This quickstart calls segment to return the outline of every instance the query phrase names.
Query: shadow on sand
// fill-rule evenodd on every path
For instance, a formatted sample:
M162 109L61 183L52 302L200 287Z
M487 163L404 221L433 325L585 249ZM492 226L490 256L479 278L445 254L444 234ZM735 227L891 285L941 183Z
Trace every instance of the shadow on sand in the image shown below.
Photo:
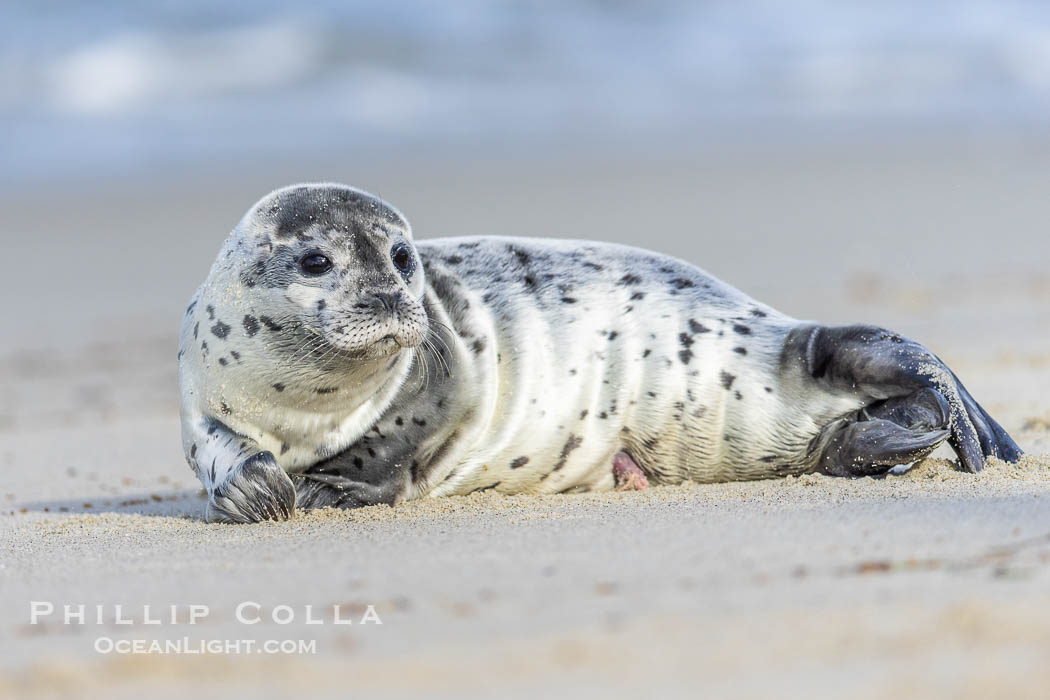
M63 514L97 514L108 513L131 514L166 517L183 517L196 520L203 520L205 515L206 495L202 489L185 489L173 491L155 491L103 497L96 495L90 497L65 499L29 501L16 504L12 508L17 512L39 512Z

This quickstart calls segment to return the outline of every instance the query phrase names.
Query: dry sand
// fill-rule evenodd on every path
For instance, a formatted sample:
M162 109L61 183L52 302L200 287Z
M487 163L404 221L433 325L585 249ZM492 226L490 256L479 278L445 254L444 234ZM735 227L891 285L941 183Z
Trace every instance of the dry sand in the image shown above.
M765 697L772 694L817 697L1042 697L1050 679L1050 287L1043 233L1050 214L1048 157L997 150L989 153L747 157L668 162L526 164L513 168L460 163L453 167L291 169L221 190L208 183L100 188L54 206L51 195L27 193L4 203L0 217L15 260L53 254L61 284L40 289L32 265L18 265L0 284L12 314L0 350L0 692L23 698L77 691L116 697L252 692L255 696L327 694L533 697L537 694ZM640 243L686 257L789 313L832 321L867 320L891 326L934 347L1030 454L1019 465L994 464L977 476L954 472L944 453L885 479L839 480L816 476L767 482L661 487L638 493L509 498L490 493L341 512L302 513L294 521L243 527L202 523L203 499L179 452L173 335L183 306L239 212L269 186L306 177L341 179L376 189L406 210L420 235L447 233L547 233ZM92 646L98 639L316 639L317 654L279 656L99 655ZM32 601L108 606L102 625L27 624ZM233 611L243 601L294 608L293 624L239 625ZM212 612L201 624L143 624L144 604L157 610L203 603ZM334 604L357 619L373 604L383 625L331 625ZM135 624L114 625L113 604L122 604ZM328 624L305 625L307 605ZM164 265L124 264L145 257Z

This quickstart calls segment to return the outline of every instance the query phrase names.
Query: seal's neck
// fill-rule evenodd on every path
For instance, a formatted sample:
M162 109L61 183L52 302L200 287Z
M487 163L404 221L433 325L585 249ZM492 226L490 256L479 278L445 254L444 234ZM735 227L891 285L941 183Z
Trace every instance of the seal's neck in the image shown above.
M320 369L283 364L277 366L273 374L284 387L274 398L282 408L310 413L344 416L364 409L382 399L396 394L408 375L418 350L414 348L406 348L391 356L365 360L340 367L327 367Z
M255 402L254 406L235 406L227 419L230 425L244 434L260 435L259 442L266 449L280 448L282 466L288 469L301 469L344 450L359 439L374 426L401 390L416 359L417 349L404 349L394 356L380 359L377 367L358 366L342 372L326 372L322 378L325 383L319 384L316 375L302 372L278 371L266 379L282 386L282 391L270 390L271 402Z

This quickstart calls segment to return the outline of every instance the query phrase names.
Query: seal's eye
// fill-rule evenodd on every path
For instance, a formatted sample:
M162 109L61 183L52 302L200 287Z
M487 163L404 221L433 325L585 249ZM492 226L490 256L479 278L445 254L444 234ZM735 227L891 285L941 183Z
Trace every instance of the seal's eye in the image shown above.
M402 274L406 275L411 272L413 265L413 257L409 246L403 243L399 243L392 248L391 253L391 258L394 265Z
M321 275L326 273L333 268L333 264L327 256L317 252L312 252L304 256L300 261L300 267L304 273L311 275Z

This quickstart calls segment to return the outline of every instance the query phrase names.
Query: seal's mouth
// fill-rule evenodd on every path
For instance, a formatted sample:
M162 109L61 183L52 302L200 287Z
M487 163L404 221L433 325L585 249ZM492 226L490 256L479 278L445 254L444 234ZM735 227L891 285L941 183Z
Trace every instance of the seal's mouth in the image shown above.
M376 359L386 357L393 355L402 350L405 346L394 334L389 334L363 348L347 351L345 351L346 354L357 359Z

